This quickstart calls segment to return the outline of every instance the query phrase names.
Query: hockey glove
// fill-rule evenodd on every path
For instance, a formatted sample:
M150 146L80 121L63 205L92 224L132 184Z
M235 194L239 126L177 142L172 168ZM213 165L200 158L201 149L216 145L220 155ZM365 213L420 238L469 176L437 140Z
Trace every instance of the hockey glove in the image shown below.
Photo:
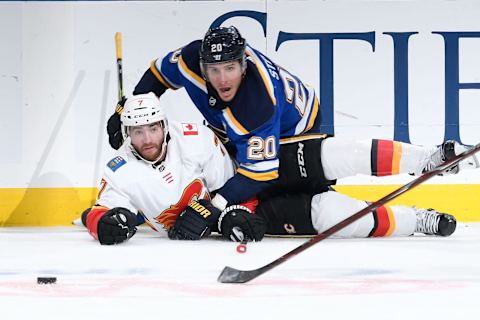
M90 212L92 208L90 207L86 209L82 212L81 217L81 221L83 225L83 226L87 227L87 217Z
M197 201L192 201L186 208L177 218L173 227L168 232L169 238L175 240L198 240L209 235L212 231L212 227L215 227L217 220L220 215L220 210L212 205L209 200L201 200Z
M104 245L109 245L122 243L132 237L136 232L137 219L135 214L125 208L117 207L107 211L100 219L98 222L97 231L99 242Z
M126 101L126 97L122 97L122 98L117 104L115 112L110 117L107 123L107 131L109 138L109 142L112 148L118 151L123 142L123 138L121 130L121 120L120 116Z
M266 221L261 217L250 212L249 208L239 205L235 205L228 207L222 212L218 222L218 228L223 237L229 240L238 242L247 241L261 241L267 229Z

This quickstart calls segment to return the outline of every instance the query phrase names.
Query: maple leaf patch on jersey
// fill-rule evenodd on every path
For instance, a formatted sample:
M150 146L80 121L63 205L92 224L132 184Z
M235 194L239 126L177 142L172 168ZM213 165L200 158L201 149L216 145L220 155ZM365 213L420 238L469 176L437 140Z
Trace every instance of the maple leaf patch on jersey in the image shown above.
M192 123L182 123L183 134L186 135L198 135L198 128L196 124Z

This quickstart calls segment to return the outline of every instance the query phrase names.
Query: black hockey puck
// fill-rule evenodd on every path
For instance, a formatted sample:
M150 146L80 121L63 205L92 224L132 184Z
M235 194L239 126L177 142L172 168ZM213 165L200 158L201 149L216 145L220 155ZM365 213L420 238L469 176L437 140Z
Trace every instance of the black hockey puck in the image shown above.
M57 279L56 277L37 277L37 284L54 284L56 283Z

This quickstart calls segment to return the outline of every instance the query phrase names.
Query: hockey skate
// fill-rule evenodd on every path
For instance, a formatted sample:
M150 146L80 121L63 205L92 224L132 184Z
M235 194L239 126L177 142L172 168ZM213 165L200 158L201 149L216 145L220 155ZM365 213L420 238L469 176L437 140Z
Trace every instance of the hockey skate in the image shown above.
M441 165L446 161L451 159L463 152L469 149L466 147L453 140L448 140L441 144L430 156L426 161L426 165L424 166L423 173L431 170ZM480 163L476 156L472 156L461 162L457 165L446 171L441 175L448 174L456 174L462 169L472 169L480 167Z
M456 221L455 217L449 214L437 212L436 210L432 209L419 209L415 208L416 212L417 220L416 225L415 232L423 233L428 235L449 236L455 231L456 227Z

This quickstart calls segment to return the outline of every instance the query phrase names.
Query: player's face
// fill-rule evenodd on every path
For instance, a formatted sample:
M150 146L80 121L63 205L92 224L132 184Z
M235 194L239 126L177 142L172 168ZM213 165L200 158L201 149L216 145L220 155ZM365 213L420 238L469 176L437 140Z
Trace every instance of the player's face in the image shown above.
M162 151L162 146L164 138L164 132L161 125L158 121L157 123L149 124L139 126L129 127L129 135L131 139L131 143L137 152L145 159L149 161L155 161L160 155Z
M211 84L216 91L222 101L226 102L231 101L235 96L237 92L241 82L242 78L242 69L239 61L230 61L222 63L214 64L208 64L206 67L206 71L208 79Z

